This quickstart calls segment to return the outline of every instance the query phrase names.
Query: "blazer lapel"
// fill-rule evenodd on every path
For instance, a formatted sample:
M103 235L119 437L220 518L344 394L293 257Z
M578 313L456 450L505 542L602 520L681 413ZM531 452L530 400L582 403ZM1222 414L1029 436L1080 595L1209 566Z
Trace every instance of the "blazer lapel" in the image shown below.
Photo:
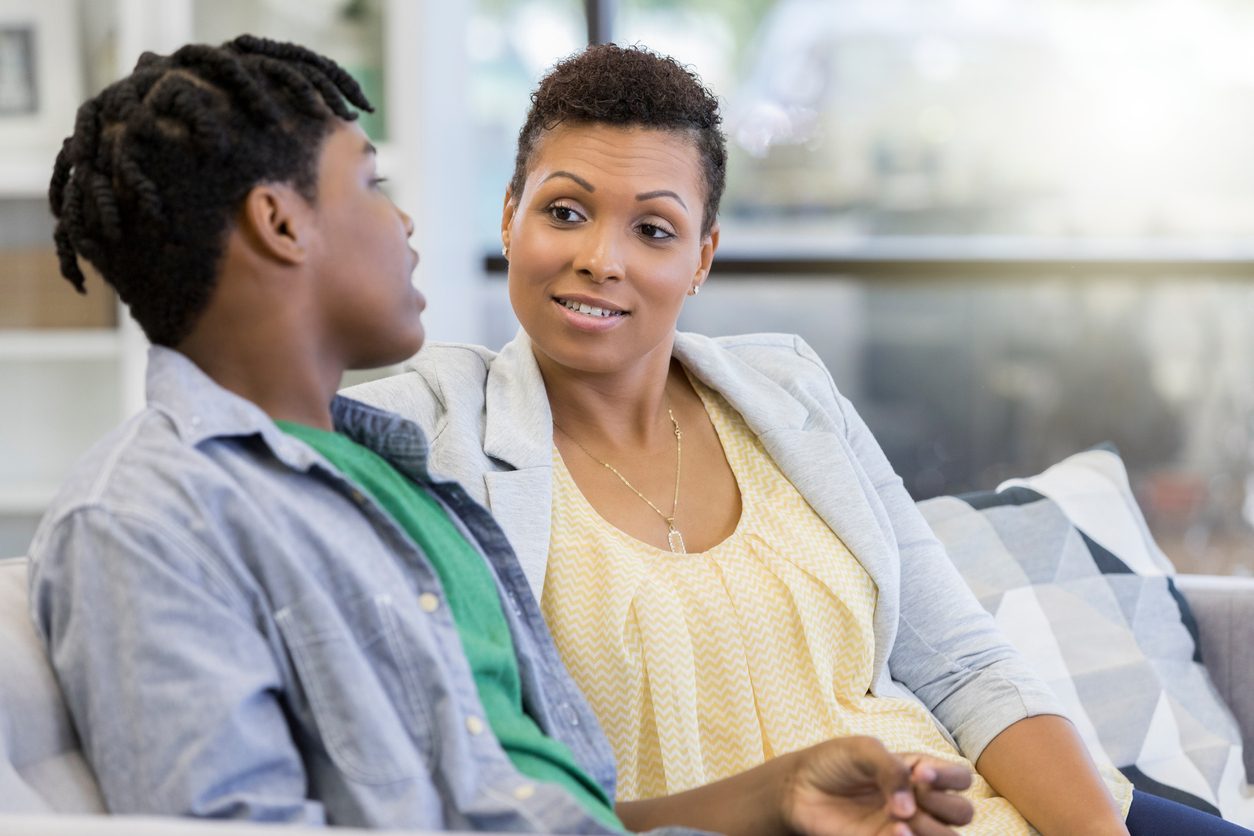
M536 601L540 600L546 572L551 520L552 473L551 467L489 472L484 476L489 509L511 543Z
M543 587L549 546L552 492L552 419L544 384L528 338L521 330L490 363L486 383L484 429L484 452L507 469L487 471L484 477L488 507L509 539L535 596L539 601Z

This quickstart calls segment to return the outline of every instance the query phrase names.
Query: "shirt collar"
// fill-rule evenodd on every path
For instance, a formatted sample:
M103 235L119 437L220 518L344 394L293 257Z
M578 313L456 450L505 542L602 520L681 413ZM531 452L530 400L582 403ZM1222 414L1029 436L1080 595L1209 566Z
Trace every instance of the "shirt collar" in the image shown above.
M280 461L295 469L304 470L323 460L305 444L283 432L263 410L252 402L222 387L181 352L165 347L151 346L148 355L146 393L149 406L165 415L172 423L179 438L189 446L195 447L211 439L226 437L258 436ZM427 440L417 425L394 414L342 396L336 396L330 405L335 429L354 441L373 450L412 474L427 478Z

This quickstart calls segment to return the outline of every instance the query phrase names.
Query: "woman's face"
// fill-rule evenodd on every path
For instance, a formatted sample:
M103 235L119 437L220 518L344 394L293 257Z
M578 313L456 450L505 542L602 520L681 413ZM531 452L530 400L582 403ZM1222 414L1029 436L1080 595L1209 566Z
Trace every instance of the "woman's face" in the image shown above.
M515 313L540 355L571 370L601 373L620 371L662 354L669 360L677 319L686 296L706 279L719 233L701 234L705 193L696 145L682 134L643 128L591 125L560 126L544 134L536 146L521 195L507 194L501 232L509 254L509 293Z

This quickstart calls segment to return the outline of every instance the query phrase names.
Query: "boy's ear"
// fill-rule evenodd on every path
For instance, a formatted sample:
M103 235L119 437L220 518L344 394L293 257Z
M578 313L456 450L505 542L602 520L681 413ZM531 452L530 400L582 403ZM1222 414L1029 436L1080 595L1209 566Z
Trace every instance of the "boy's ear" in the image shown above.
M263 257L272 259L288 265L302 264L307 260L312 228L309 222L311 214L308 202L290 185L279 183L264 183L253 187L246 196L239 217L239 230L251 246Z

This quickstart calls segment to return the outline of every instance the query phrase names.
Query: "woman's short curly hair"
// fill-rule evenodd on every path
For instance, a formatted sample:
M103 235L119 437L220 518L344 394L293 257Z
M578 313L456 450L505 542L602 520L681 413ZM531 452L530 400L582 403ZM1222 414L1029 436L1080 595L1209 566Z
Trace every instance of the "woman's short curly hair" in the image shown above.
M509 189L516 196L521 195L532 155L541 136L561 124L603 124L628 127L644 127L687 134L692 138L700 158L706 193L701 234L708 234L714 225L725 183L727 153L717 99L692 72L672 58L657 54L641 46L621 47L613 44L593 45L557 64L543 77L531 97L532 104L518 138L516 161Z

